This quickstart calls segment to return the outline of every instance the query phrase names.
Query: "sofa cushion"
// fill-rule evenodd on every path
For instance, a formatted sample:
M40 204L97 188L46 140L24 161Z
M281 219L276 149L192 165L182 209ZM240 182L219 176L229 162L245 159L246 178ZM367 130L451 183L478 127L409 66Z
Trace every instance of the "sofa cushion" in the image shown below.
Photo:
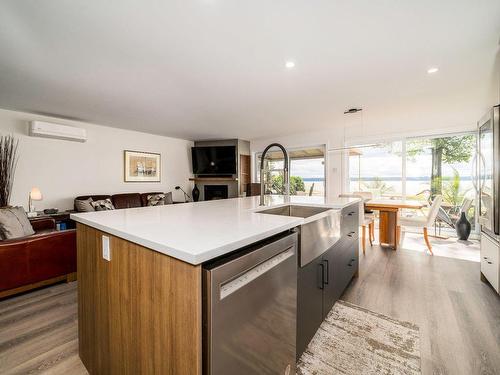
M76 200L86 200L90 198L94 201L102 200L110 198L109 199L112 197L109 195L85 195L83 196L78 196L75 198L75 202L74 207L75 211L78 211L76 205Z
M165 194L162 192L149 192L140 194L142 207L143 206L148 206L148 197L152 195L163 194Z
M91 203L93 202L93 200L90 196L89 198L84 200L76 199L75 198L74 205L77 212L90 212L95 211L95 210Z
M2 240L11 239L32 235L35 233L32 226L27 217L26 213L22 207L14 207L10 208L4 208L0 209L0 236Z
M90 205L91 204L95 211L101 211L114 210L115 208L110 199L108 198L109 199L100 200L91 202Z
M112 195L111 199L113 204L116 209L123 209L128 208L141 207L142 205L141 201L141 197L139 193L125 193L123 194L118 194Z
M163 205L173 204L172 192L165 193L159 192L153 192L149 193L145 193L141 194L141 195L142 206ZM158 196L160 195L165 197L164 198L161 203L157 204L151 204L149 203L150 199L150 197L154 196Z
M147 200L147 206L156 206L165 205L165 194L151 194L153 195L148 195Z

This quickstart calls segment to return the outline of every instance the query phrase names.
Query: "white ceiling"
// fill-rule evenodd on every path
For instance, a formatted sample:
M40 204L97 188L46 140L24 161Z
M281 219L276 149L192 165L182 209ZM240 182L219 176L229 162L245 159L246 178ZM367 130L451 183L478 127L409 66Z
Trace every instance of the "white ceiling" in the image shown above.
M498 82L492 77L500 33L500 0L379 0L315 0L252 0L134 0L101 1L97 0L2 0L0 4L0 107L72 118L99 124L189 139L224 138L236 137L249 139L344 126L343 111L350 106L361 106L368 126L375 123L450 126L472 124L498 96ZM288 59L296 62L296 68L289 70L283 66ZM441 68L434 76L426 72L431 65Z

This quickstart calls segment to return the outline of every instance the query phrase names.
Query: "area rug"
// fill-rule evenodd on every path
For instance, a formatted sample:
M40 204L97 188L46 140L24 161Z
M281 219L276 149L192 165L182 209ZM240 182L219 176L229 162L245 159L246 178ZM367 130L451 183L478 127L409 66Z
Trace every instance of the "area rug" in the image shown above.
M343 301L337 301L305 351L301 357L297 366L297 375L324 375L345 374L349 375L370 374L384 374L388 375L407 374L420 374L420 351L419 328L415 324L396 320Z

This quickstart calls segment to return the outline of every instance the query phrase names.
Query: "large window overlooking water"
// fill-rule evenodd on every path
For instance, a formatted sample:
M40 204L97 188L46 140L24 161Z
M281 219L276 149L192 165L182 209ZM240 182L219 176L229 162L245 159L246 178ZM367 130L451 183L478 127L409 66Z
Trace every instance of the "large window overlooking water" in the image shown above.
M475 152L476 138L475 133L466 133L446 136L412 138L349 148L348 158L348 187L351 192L358 191L371 191L375 197L398 199L402 198L422 200L429 202L437 195L443 195L442 209L439 216L439 221L443 224L456 222L461 209L466 209L468 218L473 225L475 221L475 206L476 192L473 182L473 168Z
M393 197L402 196L403 192L402 177L402 172L401 141L378 144L369 147L357 148L355 147L350 150L349 157L349 171L350 191L370 191L376 196L388 196Z

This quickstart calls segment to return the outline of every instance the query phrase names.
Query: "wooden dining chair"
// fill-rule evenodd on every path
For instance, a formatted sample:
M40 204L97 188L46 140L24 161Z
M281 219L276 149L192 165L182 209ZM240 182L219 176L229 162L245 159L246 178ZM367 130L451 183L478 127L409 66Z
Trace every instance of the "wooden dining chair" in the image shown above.
M359 198L363 201L359 205L359 223L362 228L362 237L361 239L363 254L365 254L366 246L366 233L368 229L370 246L373 246L372 235L371 236L373 224L374 226L373 216L365 215L364 200L363 196L352 193L350 194L340 194L339 197L342 198Z
M423 230L423 234L426 245L431 255L433 255L432 248L428 236L428 228L432 227L437 215L442 202L442 195L437 195L434 199L430 208L426 216L402 217L398 217L397 236L397 242L399 243L401 236L402 227L403 228L407 226L422 228Z

